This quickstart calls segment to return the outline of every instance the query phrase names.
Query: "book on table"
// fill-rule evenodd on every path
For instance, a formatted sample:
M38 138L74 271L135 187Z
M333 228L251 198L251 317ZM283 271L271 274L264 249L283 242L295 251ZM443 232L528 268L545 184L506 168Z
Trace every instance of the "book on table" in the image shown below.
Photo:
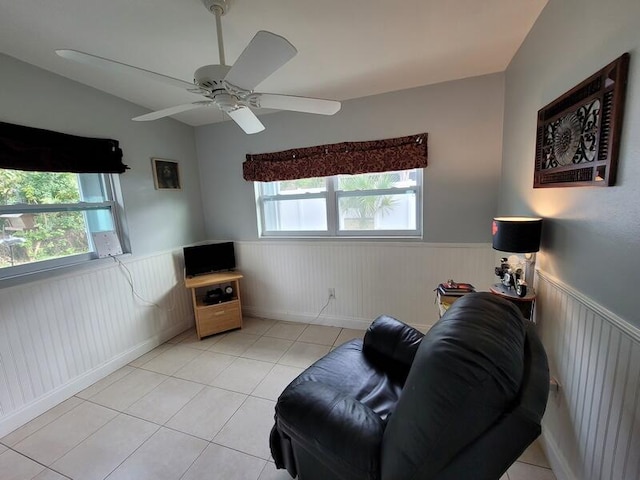
M464 295L468 293L475 292L474 286L469 283L460 283L449 280L448 282L439 284L436 290L442 295L449 296L460 296Z

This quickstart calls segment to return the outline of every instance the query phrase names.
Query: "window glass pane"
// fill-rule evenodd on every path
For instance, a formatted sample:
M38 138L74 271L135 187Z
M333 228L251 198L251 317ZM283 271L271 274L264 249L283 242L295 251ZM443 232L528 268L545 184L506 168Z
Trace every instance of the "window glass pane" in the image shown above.
M87 202L93 202L100 203L109 200L109 199L106 193L106 189L103 175L95 173L93 174L79 174L78 176L79 180L80 194L82 201Z
M415 192L409 191L398 194L383 195L340 196L338 201L339 209L339 227L340 231L383 230L416 230L416 197Z
M84 212L49 212L47 213L8 214L0 215L3 228L3 235L0 239L0 269L12 266L89 252L90 250Z
M262 183L262 193L268 195L292 195L308 193L316 193L326 191L326 183L325 178L319 177L321 178L312 178L292 180Z
M61 265L87 260L94 257L90 232L116 231L115 219L111 206L109 176L101 174L89 174L34 172L0 169L0 278L36 271L54 262ZM96 203L110 205L106 208L97 208ZM36 262L47 262L41 265Z
M421 198L422 180L421 168L411 170L328 177L287 181L258 183L256 191L262 231L260 235L284 235L288 232L312 235L316 232L331 236L360 236L375 233L380 236L420 236L422 232L421 221L421 206L416 199Z
M31 204L77 203L81 200L78 175L73 173L47 173L0 169L0 205Z
M380 189L399 188L416 186L417 170L409 170L393 172L374 173L355 175L341 175L337 177L337 189L343 191L374 190Z
M280 200L266 199L263 204L264 212L264 230L269 231L323 231L327 230L327 223L326 200L322 198Z

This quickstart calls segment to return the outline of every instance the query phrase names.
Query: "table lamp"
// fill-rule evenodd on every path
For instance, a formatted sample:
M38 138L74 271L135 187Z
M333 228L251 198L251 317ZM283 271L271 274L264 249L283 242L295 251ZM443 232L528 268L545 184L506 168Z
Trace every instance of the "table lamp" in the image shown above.
M523 258L519 256L515 259L509 258L509 264L520 263L525 265L525 280L528 285L532 286L535 263L535 252L539 251L541 234L542 218L534 217L495 217L493 220L492 232L493 236L493 249L500 251L521 254L525 254Z

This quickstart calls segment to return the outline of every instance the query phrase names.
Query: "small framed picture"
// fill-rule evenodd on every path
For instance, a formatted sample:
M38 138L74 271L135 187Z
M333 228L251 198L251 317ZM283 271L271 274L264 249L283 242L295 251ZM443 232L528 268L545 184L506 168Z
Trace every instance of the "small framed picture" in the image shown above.
M155 189L162 189L181 190L181 182L178 162L170 160L157 158L152 158L152 168L154 179Z

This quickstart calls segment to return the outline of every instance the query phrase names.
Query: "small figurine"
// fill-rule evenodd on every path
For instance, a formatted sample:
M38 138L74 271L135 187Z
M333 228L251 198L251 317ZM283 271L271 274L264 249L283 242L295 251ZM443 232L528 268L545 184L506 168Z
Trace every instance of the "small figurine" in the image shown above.
M501 264L499 267L495 267L495 274L501 279L501 283L510 289L513 288L519 297L524 297L527 292L527 287L524 270L519 262L513 262L511 257L508 259L504 256L501 260Z

